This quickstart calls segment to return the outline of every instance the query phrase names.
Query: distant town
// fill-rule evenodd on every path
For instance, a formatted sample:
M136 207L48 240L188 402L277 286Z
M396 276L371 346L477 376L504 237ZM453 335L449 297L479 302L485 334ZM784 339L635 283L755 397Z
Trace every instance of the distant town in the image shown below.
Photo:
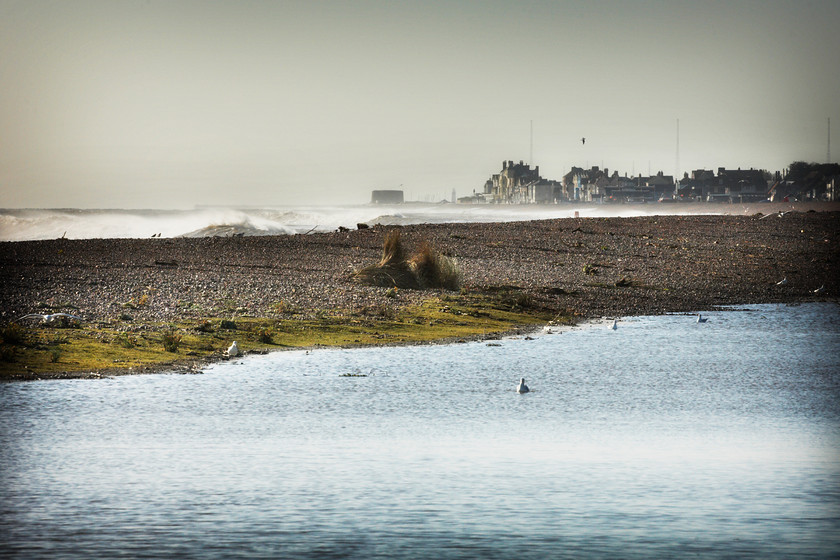
M715 170L697 169L678 179L660 172L650 176L630 176L596 166L586 169L575 166L558 181L541 177L539 167L503 160L500 172L490 176L481 189L475 189L471 195L456 198L454 192L451 200L442 201L464 204L550 204L581 202L606 204L662 202L722 202L733 203L767 201L836 201L836 188L840 175L840 164L792 163L788 169L771 173L764 170L719 168ZM377 190L372 193L372 203L404 203L403 190Z

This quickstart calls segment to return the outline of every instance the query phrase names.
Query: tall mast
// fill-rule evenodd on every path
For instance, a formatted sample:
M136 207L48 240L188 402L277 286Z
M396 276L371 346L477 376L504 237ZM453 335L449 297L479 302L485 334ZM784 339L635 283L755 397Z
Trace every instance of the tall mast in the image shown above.
M680 181L680 164L679 123L679 118L676 121L676 159L675 164L674 187L675 188L674 195L675 199L678 197Z
M675 174L675 179L678 183L680 176L680 148L679 125L679 118L676 121L676 151Z
M534 164L533 155L533 120L531 120L530 123L530 144L529 161L529 165L533 165Z

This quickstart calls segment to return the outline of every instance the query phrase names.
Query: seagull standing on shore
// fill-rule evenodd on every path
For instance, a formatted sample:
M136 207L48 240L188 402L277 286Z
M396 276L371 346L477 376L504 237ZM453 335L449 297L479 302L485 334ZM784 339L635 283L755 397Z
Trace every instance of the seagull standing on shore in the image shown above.
M227 351L227 355L230 357L234 357L238 356L242 353L241 352L236 341L233 341L233 342Z
M775 284L778 286L783 286L787 284L787 282L788 282L786 277L784 277L784 278Z
M523 394L529 392L529 388L528 387L525 383L525 379L521 377L517 390L518 393Z

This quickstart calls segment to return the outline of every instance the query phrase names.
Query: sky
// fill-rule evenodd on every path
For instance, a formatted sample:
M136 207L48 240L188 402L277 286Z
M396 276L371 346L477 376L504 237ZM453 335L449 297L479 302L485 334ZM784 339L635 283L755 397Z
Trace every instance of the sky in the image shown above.
M840 150L840 4L837 0L684 1L638 0L611 1L521 0L354 1L0 0L0 208L191 208L196 205L263 206L367 203L373 189L403 189L408 200L471 195L509 159L539 166L542 177L559 180L573 166L597 166L631 176L662 172L666 175L720 167L782 170L794 161L825 162L830 120L835 139L831 160Z

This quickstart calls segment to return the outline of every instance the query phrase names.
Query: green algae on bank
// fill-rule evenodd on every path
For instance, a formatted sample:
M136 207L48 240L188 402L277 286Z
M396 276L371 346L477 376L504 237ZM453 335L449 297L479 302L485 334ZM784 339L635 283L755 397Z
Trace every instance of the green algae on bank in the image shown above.
M568 324L573 319L531 305L527 298L515 287L504 287L490 293L465 293L436 297L412 307L384 306L359 312L323 311L310 318L284 318L241 316L229 318L208 317L173 323L126 322L118 321L86 325L76 328L53 328L46 326L20 327L11 341L3 340L0 358L0 380L30 380L46 378L98 377L103 374L126 374L185 369L195 371L208 362L224 359L225 351L234 339L243 352L262 353L275 350L318 347L343 347L422 343L497 335L524 327L532 327L552 321Z

